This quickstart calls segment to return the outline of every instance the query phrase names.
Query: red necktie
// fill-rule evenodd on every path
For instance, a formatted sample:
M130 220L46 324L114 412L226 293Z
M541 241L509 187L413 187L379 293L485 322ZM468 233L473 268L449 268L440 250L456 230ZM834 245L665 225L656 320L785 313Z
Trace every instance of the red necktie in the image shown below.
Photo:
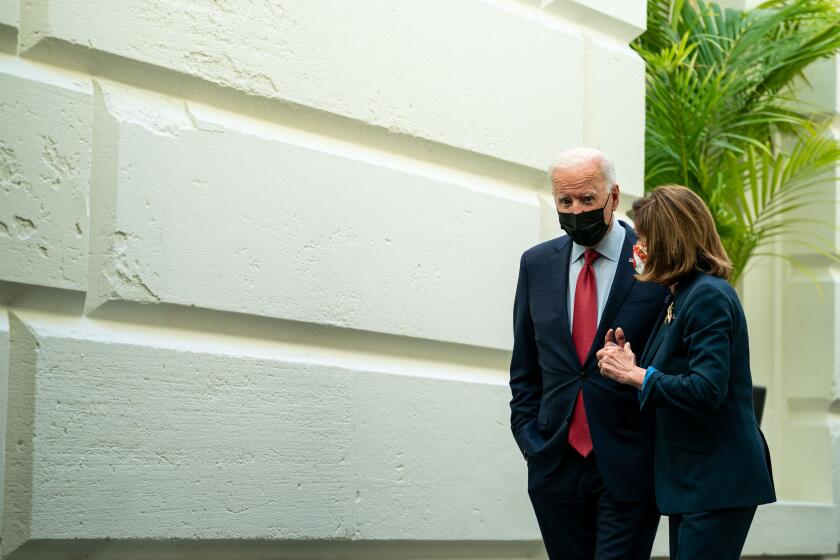
M572 337L579 360L583 366L597 331L597 289L594 270L592 264L600 256L598 252L592 249L587 249L584 254L584 265L577 278L573 312ZM572 416L568 436L568 443L585 458L592 451L593 447L584 405L582 390L579 390Z

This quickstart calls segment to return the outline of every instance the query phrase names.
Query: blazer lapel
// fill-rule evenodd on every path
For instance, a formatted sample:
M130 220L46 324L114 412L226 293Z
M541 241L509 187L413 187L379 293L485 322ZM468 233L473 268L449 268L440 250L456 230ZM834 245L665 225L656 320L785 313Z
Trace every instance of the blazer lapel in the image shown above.
M646 367L661 345L664 338L665 337L660 335L667 310L665 307L661 312L649 337L645 348L637 363Z
M555 301L560 327L561 338L575 356L571 335L571 327L569 323L569 305L568 300L569 266L571 243L567 235L558 239L551 260L551 269L554 289Z
M662 311L650 336L648 342L639 362L641 364L649 365L667 335L663 330L664 320L667 313L667 305ZM697 277L696 273L682 282L682 286L678 287L676 295L673 301L674 307L674 312L678 314L691 290Z
M624 302L634 281L634 269L628 262L632 254L632 248L635 241L630 231L626 230L624 242L618 259L616 271L608 298L600 320L596 335L587 357L587 363L595 353L603 347L603 343L608 327Z

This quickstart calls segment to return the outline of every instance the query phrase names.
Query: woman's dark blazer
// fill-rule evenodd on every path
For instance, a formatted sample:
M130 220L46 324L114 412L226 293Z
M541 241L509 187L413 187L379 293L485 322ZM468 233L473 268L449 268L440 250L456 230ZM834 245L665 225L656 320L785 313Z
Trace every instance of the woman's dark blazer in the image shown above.
M654 476L657 505L663 514L686 513L757 505L776 501L768 448L758 426L753 406L747 327L741 304L733 288L723 279L704 273L696 273L678 284L674 304L674 319L666 325L664 310L639 361L641 367L653 366L656 370L648 378L640 394L641 409L655 409L654 438Z

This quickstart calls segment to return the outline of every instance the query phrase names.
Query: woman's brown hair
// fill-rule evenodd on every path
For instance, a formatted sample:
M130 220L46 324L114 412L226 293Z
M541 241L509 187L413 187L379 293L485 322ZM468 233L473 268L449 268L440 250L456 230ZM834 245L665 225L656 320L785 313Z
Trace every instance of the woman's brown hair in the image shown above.
M664 185L656 188L646 196L634 201L632 214L637 232L647 243L648 256L643 273L636 278L641 281L649 281L668 286L695 271L702 271L728 280L732 271L732 264L726 253L715 227L713 218L708 208L700 197L689 189L678 185Z

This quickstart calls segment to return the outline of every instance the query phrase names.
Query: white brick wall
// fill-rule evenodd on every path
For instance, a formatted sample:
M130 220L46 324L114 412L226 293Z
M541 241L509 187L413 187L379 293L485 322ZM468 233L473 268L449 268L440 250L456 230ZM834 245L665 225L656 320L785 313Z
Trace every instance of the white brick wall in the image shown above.
M27 0L0 3L0 43L16 40L17 54L0 54L0 222L0 289L0 365L9 364L2 551L30 558L117 549L111 557L140 553L164 558L168 540L223 544L233 557L260 557L246 539L352 557L354 540L389 557L447 556L473 549L492 557L525 557L539 550L539 533L525 493L525 467L509 433L507 373L512 298L520 251L560 231L546 199L543 168L555 152L579 144L599 145L613 154L624 193L642 191L643 67L625 44L644 26L644 1L632 0L613 10L605 1L321 2L179 2ZM5 369L0 366L0 402L5 402Z
M114 169L99 168L93 183L115 201L113 225L94 241L92 253L106 258L93 270L105 271L93 280L96 297L89 298L89 308L109 299L174 303L498 348L509 348L509 308L486 303L507 300L515 283L516 267L511 267L522 248L535 241L538 221L536 199L516 192L504 196L487 190L481 181L444 180L405 170L396 162L324 140L297 138L293 130L236 122L236 116L181 103L114 93L102 87L102 125L118 152Z
M19 24L19 0L3 0L5 1L0 3L0 25L5 25L11 27L17 27Z
M500 7L481 2L423 2L372 0L359 4L338 1L265 3L231 2L166 2L157 6L137 0L121 2L118 17L102 3L54 0L41 2L44 15L22 25L22 46L29 49L45 36L172 69L251 94L301 104L414 136L426 138L513 161L543 165L557 148L557 141L567 144L579 141L583 115L569 108L581 105L584 94L581 30L535 12L532 17L519 17ZM559 97L572 103L557 103Z
M333 538L438 540L538 538L528 513L522 473L498 413L507 404L503 378L493 382L445 381L410 375L396 361L372 372L364 365L376 356L303 356L296 347L181 332L138 333L134 327L108 322L90 326L24 312L12 318L19 353L13 389L34 379L34 445L32 464L30 538L144 538L329 539ZM12 504L9 511L11 523L27 520ZM13 399L13 414L24 416L26 406ZM18 470L10 472L10 487L18 488ZM432 364L445 376L448 364Z
M0 308L0 450L5 450L0 455L0 481L4 480L6 453L5 454L6 443L8 408L8 384L10 357L9 320L6 308ZM0 527L1 529L4 515L5 492L4 499L0 499Z
M80 79L71 79L60 74L31 69L12 58L2 58L0 62L0 179L0 279L65 289L85 290L87 283L88 214L93 106L90 83Z

